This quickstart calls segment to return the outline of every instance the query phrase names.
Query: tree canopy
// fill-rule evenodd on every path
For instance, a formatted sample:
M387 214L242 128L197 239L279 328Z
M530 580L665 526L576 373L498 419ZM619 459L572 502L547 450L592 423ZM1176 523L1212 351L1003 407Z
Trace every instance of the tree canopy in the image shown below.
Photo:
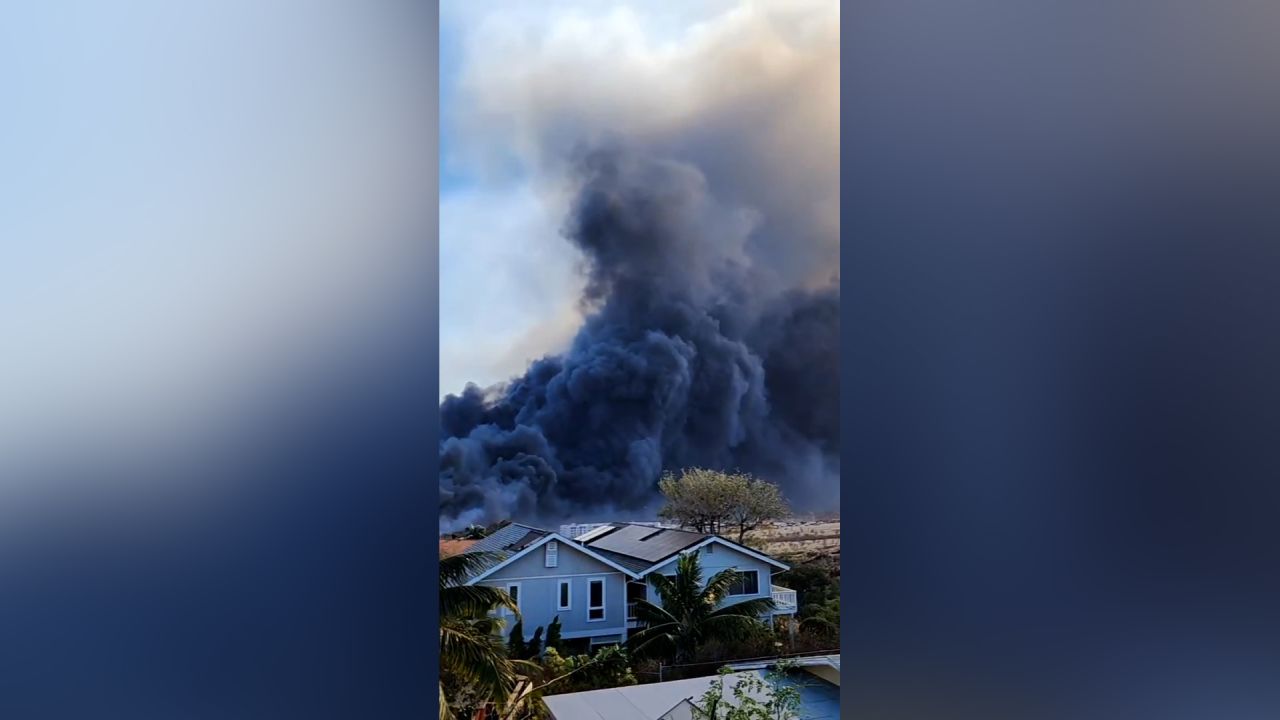
M729 473L701 468L686 468L677 475L667 472L659 482L659 488L666 499L666 504L659 513L661 517L673 520L688 528L707 533L722 534L727 530L735 532L739 543L743 542L746 534L767 522L784 517L790 512L778 486L745 473Z

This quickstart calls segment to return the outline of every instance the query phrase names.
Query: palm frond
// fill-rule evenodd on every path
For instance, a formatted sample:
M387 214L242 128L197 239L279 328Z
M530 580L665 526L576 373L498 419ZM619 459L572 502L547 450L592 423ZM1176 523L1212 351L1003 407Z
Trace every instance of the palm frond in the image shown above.
M439 565L439 580L441 588L458 586L465 582L468 578L482 571L496 560L501 558L501 554L485 551L461 553L440 558Z
M770 598L753 598L722 607L711 613L711 617L727 616L736 615L758 618L777 609L777 604Z
M739 572L731 568L720 571L709 580L702 592L718 601L727 596L730 589L743 575Z
M643 626L649 626L664 623L674 623L678 622L676 618L662 606L659 606L646 600L637 600L635 603L635 617Z
M763 621L758 618L740 615L722 615L707 618L701 626L707 637L722 640L730 640L766 627Z
M814 629L831 632L838 631L839 627L833 622L825 618L817 616L813 616L800 620L799 627L803 629Z
M675 584L671 578L663 574L655 572L647 576L647 581L653 588L655 592L666 604L669 599L675 597L676 593Z
M439 720L453 720L453 714L447 699L443 681L439 681Z
M652 657L668 657L677 653L678 649L678 642L674 631L678 626L673 623L669 623L646 628L632 635L628 640L628 649L634 658L641 659Z
M506 656L504 644L500 636L481 632L473 623L452 619L442 619L440 627L440 659L442 669L474 683L496 700L504 700L516 680L515 668Z
M462 615L467 616L484 615L498 608L505 608L518 615L518 606L506 591L498 588L478 585L458 585L441 588L439 614L445 616Z

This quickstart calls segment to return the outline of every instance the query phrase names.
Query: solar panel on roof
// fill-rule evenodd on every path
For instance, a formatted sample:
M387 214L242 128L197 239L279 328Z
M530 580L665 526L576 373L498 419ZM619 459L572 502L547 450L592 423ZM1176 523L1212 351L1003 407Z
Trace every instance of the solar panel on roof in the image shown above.
M609 534L590 542L590 546L654 562L664 559L704 539L706 535L676 530L663 529L655 533L651 527L626 525Z

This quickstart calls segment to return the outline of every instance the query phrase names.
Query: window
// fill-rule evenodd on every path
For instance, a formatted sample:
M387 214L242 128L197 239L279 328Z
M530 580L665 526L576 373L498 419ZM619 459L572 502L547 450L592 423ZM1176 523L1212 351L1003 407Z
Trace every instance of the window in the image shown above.
M740 571L738 579L729 587L728 596L754 595L759 593L759 570Z
M558 543L555 541L549 541L545 547L545 567L550 568L554 568L558 566Z
M520 607L520 589L521 587L519 583L508 583L505 589L518 609ZM514 615L510 610L503 608L503 615Z
M604 579L600 578L593 578L588 581L588 621L601 621L605 619L605 588Z
M560 580L558 584L558 610L567 610L571 609L571 580Z
M636 619L635 608L638 601L646 600L648 596L648 587L643 581L628 581L626 585L626 600L627 620L632 620Z

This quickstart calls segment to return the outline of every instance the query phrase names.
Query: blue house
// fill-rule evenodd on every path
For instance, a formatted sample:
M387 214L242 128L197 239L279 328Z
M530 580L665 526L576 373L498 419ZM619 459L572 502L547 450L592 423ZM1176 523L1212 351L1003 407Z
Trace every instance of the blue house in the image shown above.
M559 616L563 639L589 639L592 645L624 642L635 625L634 603L642 598L659 605L660 599L646 579L651 573L674 574L676 561L682 554L699 553L705 580L726 567L744 574L724 602L730 604L757 597L773 598L776 607L766 620L795 614L797 606L795 591L772 584L773 574L789 570L789 566L767 555L712 534L623 523L604 525L574 539L546 530L513 522L471 546L465 552L491 552L495 559L466 582L472 585L484 585L504 589L514 598L522 616L524 633L529 637L538 626L546 627Z

